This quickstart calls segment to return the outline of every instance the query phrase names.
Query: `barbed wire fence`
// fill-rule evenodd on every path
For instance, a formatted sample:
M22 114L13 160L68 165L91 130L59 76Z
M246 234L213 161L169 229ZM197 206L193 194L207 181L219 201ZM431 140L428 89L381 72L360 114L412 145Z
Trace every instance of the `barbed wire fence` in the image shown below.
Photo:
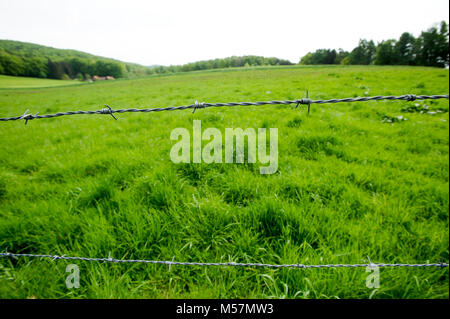
M411 102L416 100L439 99L449 99L449 95L419 95L409 94L397 96L380 96L319 100L310 100L308 90L305 98L293 100L280 100L268 101L246 102L209 103L199 102L191 105L168 107L136 109L138 108L120 109L112 109L108 104L104 109L93 111L76 111L60 112L53 114L40 115L36 114L29 114L27 109L23 115L14 117L0 118L0 121L6 121L25 120L25 125L29 120L49 118L72 115L82 115L109 114L116 120L115 113L141 112L143 113L192 109L194 113L198 109L213 107L242 106L283 105L296 104L295 109L300 105L308 105L308 113L310 113L311 104L320 104L350 102L358 102L388 100L403 100ZM248 263L224 262L186 262L157 260L116 259L111 257L105 258L79 257L71 257L63 255L25 254L4 252L0 254L0 258L16 258L23 257L57 260L84 261L89 262L160 264L170 266L174 265L189 266L214 266L239 267L291 268L311 269L326 268L350 268L373 267L431 267L444 268L449 266L447 262L414 264L408 263L373 263L367 258L369 263L357 264L282 264Z
M318 100L310 100L308 90L307 93L306 98L291 100L257 101L259 102L237 102L215 103L195 102L195 104L181 106L154 108L148 108L140 109L136 108L120 109L113 109L107 104L104 109L93 111L74 111L60 112L53 114L38 115L38 113L34 114L29 114L27 109L23 115L14 117L0 118L0 121L4 121L25 120L25 125L29 120L51 118L72 115L83 115L108 114L117 120L114 114L125 113L130 113L140 112L144 113L166 111L193 109L193 113L198 109L213 107L249 106L274 105L283 105L296 104L295 109L300 105L308 105L308 113L310 113L311 104L323 104L349 102L360 102L386 100L402 100L411 101L433 99L431 100L442 99L449 99L449 95L419 95L409 94L398 96L383 96L361 97L336 99Z
M16 258L20 257L43 258L54 260L87 261L86 262L130 263L159 264L170 266L174 265L189 266L214 266L237 267L253 267L276 268L298 268L307 269L330 268L347 268L376 267L411 267L415 268L422 267L435 267L442 268L449 267L449 264L444 262L436 263L408 264L410 263L372 263L369 257L367 257L369 263L357 264L286 264L247 263L225 262L187 262L156 260L116 259L111 257L105 258L77 257L71 257L63 255L27 254L6 253L0 253L0 257L9 257Z

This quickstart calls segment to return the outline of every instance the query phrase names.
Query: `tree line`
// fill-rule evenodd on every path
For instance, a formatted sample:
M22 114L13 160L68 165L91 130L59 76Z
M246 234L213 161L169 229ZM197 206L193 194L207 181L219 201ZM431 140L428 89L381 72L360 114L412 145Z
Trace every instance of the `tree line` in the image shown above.
M148 68L139 65L96 56L78 51L57 49L30 43L6 40L0 40L0 74L16 76L23 76L43 78L62 79L72 79L89 80L93 75L104 76L112 76L117 78L131 76L143 75L147 74Z
M162 74L237 67L292 65L290 61L272 57L252 56L236 56L195 62L182 65L160 66L149 67L101 57L78 51L57 49L36 44L5 40L0 40L0 74L19 76L59 79L71 79L88 80L93 76L132 77L155 74ZM375 44L372 40L360 39L358 46L349 52L341 49L319 49L314 52L310 52L301 58L299 64L323 64L364 65L374 64L379 65L408 65L445 67L449 65L449 31L448 24L443 21L439 27L434 27L422 32L418 38L407 32L403 33L398 40L392 39Z
M360 39L358 46L349 52L341 49L337 50L334 49L319 49L314 52L310 52L301 58L299 64L309 65L312 64L332 64L355 65L367 65L371 64L380 65L403 65L445 67L449 66L449 30L447 22L443 21L439 27L432 27L425 31L421 32L420 36L416 38L410 33L406 32L402 34L398 40L392 39L386 40L376 44L372 40Z
M86 53L73 50L61 50L34 44L15 41L4 40L0 40L0 74L16 76L22 76L57 79L70 79L89 80L93 75L102 76L112 76L116 78L142 76L142 75L161 74L223 68L238 67L286 65L293 65L290 61L273 57L251 56L234 56L225 58L201 61L180 65L146 67L136 64L123 62L91 55Z
M220 58L211 60L207 60L190 63L182 65L160 66L154 68L148 73L152 74L184 72L214 69L237 67L267 66L284 65L294 65L290 61L273 57L267 57L248 55L250 56L235 56L224 58Z

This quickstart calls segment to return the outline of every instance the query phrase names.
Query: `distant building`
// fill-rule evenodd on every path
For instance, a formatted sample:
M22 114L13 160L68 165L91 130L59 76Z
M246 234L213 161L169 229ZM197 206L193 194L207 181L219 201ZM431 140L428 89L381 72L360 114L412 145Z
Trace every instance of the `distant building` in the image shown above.
M112 76L100 76L94 75L92 78L93 81L109 80L114 80L116 79Z

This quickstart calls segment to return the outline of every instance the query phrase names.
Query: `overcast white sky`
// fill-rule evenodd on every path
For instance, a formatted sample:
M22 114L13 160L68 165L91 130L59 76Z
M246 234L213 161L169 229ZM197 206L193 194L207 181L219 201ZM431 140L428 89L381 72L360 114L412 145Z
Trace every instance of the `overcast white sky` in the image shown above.
M178 64L235 55L252 55L273 56L286 59L296 63L306 52L321 48L342 48L349 50L356 46L360 37L379 41L390 38L398 38L404 30L416 35L441 20L449 21L449 0L342 0L338 1L326 0L290 1L286 0L258 1L242 0L206 1L188 0L184 1L90 0L65 1L61 0L34 1L16 0L0 0L0 38L36 43L59 48L70 48L98 55L146 65L159 64L163 65Z

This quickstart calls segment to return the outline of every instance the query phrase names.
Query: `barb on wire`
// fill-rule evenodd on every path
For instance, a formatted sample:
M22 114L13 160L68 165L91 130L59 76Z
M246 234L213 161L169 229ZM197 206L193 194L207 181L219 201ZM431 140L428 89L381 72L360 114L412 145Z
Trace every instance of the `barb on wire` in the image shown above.
M193 108L193 112L191 113L195 113L196 109L199 108L204 108L204 104L203 102L201 103L197 101L196 100Z
M29 110L26 110L24 113L19 119L24 119L25 121L25 125L27 125L28 121L28 120L32 120L32 119L36 118L36 117L38 114L38 112L34 115L28 113Z
M306 98L294 101L297 103L295 108L298 108L299 104L303 104L308 105L308 114L310 114L310 108L311 100L309 98L309 92L310 91L306 90Z
M23 119L27 122L29 120L36 119L51 118L70 115L79 115L83 114L87 115L98 114L109 114L115 118L113 114L116 113L139 112L147 113L151 112L167 111L193 109L194 113L196 109L201 108L235 106L248 106L252 105L256 106L267 105L278 105L297 104L296 108L300 104L308 105L308 112L309 114L311 104L321 104L347 102L359 102L385 100L403 100L410 101L430 99L449 99L449 95L416 95L410 94L398 96L384 96L362 97L337 99L319 100L310 100L308 90L307 93L307 97L302 99L292 100L259 101L257 102L238 102L216 103L200 103L196 100L195 104L182 106L138 109L134 108L124 109L112 109L106 104L107 109L105 109L94 111L73 111L61 112L53 114L39 115L36 113L35 115L27 114L28 110L21 116L5 118L0 118L0 121L10 121Z
M105 105L107 108L102 110L102 114L109 114L116 120L118 119L113 115L113 111L109 105L105 104Z
M440 268L449 267L449 263L426 263L419 264L397 263L374 263L369 260L369 264L290 264L275 264L253 263L240 263L232 262L230 257L228 262L222 263L206 262L184 262L174 261L174 257L172 261L152 260L135 260L115 259L109 254L108 258L75 257L39 254L19 254L4 252L6 253L0 253L0 257L21 257L42 258L46 258L54 260L58 259L65 260L74 260L94 262L125 263L163 264L169 266L169 272L171 265L198 266L221 266L244 267L255 267L278 268L301 268L305 269L312 268L316 269L319 268L347 268L374 267L372 266L381 267L438 267Z
M306 98L303 103L306 104L307 102L308 106L308 114L310 114L311 99L310 101L309 98L309 91L307 90Z

